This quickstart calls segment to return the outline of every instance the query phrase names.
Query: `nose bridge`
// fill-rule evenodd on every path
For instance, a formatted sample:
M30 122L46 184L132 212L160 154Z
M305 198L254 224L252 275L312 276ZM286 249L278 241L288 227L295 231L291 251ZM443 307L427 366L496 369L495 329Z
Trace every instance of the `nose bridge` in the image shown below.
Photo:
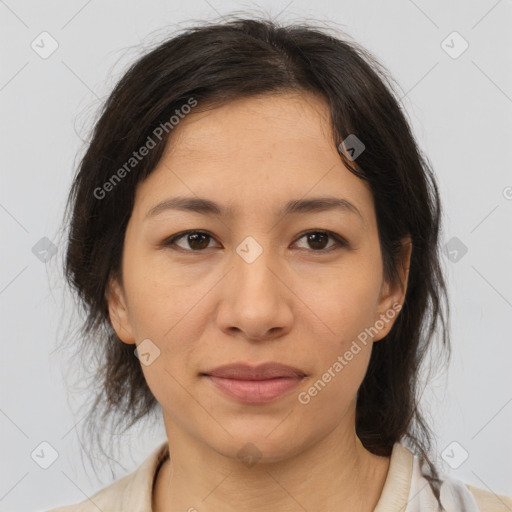
M264 250L262 237L260 237L261 244L254 236L247 236L236 248L235 271L237 283L241 286L237 288L250 292L263 292L274 285L275 275L270 269L272 264L275 260L267 246Z
M262 339L272 333L287 331L292 319L292 314L283 295L284 287L276 275L273 268L276 259L269 249L263 246L263 236L260 243L255 237L247 236L236 248L232 264L233 268L230 274L229 282L218 319L223 329L236 329L243 332L247 338L256 339Z

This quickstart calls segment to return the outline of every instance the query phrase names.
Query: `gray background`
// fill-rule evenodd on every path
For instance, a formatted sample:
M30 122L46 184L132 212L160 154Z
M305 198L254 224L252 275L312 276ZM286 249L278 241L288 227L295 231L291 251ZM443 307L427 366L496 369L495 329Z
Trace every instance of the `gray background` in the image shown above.
M304 0L238 3L221 0L191 0L183 4L161 0L148 2L84 0L39 2L0 0L0 64L1 152L0 223L2 231L0 295L2 345L0 419L0 511L40 510L81 500L110 483L113 477L106 471L99 481L84 470L75 426L82 418L76 411L83 395L66 387L66 372L75 375L80 370L69 366L64 353L55 350L74 305L64 293L61 266L64 247L58 233L70 180L97 110L124 69L146 48L192 20L211 19L241 8L257 13L268 12L284 21L308 19L332 21L381 59L404 89L404 102L420 145L435 167L445 208L443 246L447 243L452 255L444 257L452 310L453 361L446 375L440 375L424 393L422 404L428 408L437 435L439 460L447 473L466 482L497 493L512 495L512 397L510 320L512 313L511 233L512 205L511 141L512 107L512 0L458 1L393 0L385 2L318 0L312 3ZM130 472L166 437L162 425L152 430L138 429L122 440L129 448L121 462ZM47 470L40 467L30 456L46 440L58 451L58 458ZM44 236L56 244L57 254L44 263L32 250ZM57 50L45 59L31 47L32 42L50 50L51 39L39 35L46 30L58 44ZM459 55L464 43L455 30L470 46ZM464 450L470 455L463 463Z

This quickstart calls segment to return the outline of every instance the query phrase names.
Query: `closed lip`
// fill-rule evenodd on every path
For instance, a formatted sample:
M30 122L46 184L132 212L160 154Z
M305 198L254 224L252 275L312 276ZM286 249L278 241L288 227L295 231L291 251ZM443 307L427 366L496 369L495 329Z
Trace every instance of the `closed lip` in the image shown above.
M246 363L237 363L220 366L202 373L202 375L239 380L265 380L277 378L301 378L306 376L305 372L297 368L291 366L273 362L269 362L253 366Z

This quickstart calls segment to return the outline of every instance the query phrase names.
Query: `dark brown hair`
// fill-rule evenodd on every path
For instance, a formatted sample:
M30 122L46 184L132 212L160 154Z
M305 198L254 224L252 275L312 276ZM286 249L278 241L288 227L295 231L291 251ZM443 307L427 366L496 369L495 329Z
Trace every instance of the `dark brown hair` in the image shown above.
M235 98L294 91L318 94L327 100L330 109L333 141L336 146L352 133L365 144L365 151L354 162L339 153L345 165L372 188L385 276L391 283L399 279L397 269L402 239L409 234L413 244L408 285L403 308L386 338L374 345L369 366L357 396L356 433L371 453L389 456L394 443L404 439L429 464L433 489L438 495L438 472L429 457L433 435L419 408L420 370L439 326L444 349L451 354L444 305L448 314L447 292L440 263L439 242L441 215L439 194L430 165L418 148L390 76L378 61L359 45L310 24L279 25L275 20L235 18L228 21L204 23L174 35L137 60L122 77L103 106L88 147L76 173L66 209L70 216L65 275L87 314L82 327L80 350L93 349L99 366L94 373L97 391L88 419L90 429L100 433L109 419L114 429L129 428L159 406L145 381L134 347L120 341L110 323L105 293L109 277L121 279L120 266L125 230L132 211L136 187L154 170L170 137L165 133L153 149L101 199L95 192L144 145L152 133L192 98L200 105L221 105Z

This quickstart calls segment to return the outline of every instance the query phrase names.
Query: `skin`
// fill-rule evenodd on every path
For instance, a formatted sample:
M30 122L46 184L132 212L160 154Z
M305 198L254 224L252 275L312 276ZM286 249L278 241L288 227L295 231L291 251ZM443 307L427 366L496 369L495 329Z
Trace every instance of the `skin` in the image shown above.
M388 472L389 458L374 455L364 448L355 431L356 395L367 369L372 347L389 332L398 314L381 329L325 387L306 404L299 403L298 394L309 389L350 347L359 334L404 300L411 252L410 240L405 240L399 283L385 282L373 198L368 185L345 168L330 135L328 106L322 98L308 94L288 93L233 101L208 111L194 110L175 127L166 151L156 169L137 188L133 211L127 227L122 263L122 283L111 279L107 292L111 322L122 342L135 345L149 338L161 351L150 365L141 365L149 387L161 405L171 456L156 476L153 498L153 511L267 511L271 502L273 510L287 511L319 510L343 512L372 511L378 502ZM199 373L217 366L236 362L261 363L272 360L302 369L308 376L295 389L266 404L244 404L227 397ZM170 209L146 219L147 212L162 200L177 196L204 197L235 210L231 218ZM344 197L359 209L361 216L338 210L276 216L275 212L289 200L324 196ZM264 252L249 264L235 250L247 236L252 236ZM346 239L349 247L337 247L334 238L312 244L303 233L329 230ZM186 236L167 246L164 241L185 230L207 231L212 237L191 242ZM236 455L248 442L256 447L259 459L253 466L242 462Z

